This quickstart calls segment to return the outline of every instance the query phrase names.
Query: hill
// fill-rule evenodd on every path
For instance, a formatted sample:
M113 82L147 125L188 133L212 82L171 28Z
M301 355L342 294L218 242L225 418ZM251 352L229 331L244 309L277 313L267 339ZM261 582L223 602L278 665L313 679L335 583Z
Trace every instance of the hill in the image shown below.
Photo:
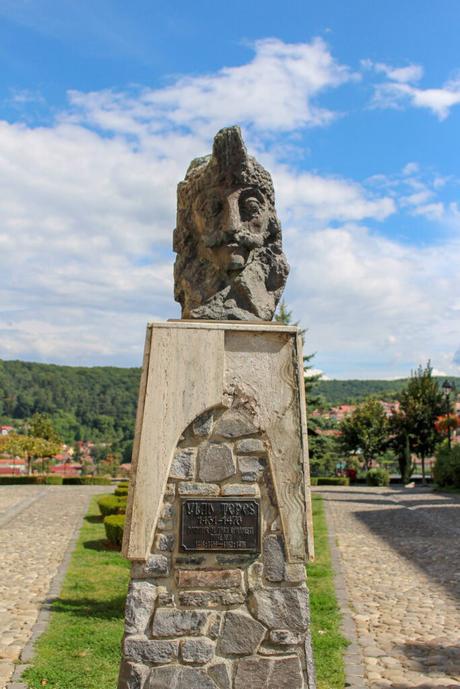
M397 399L400 393L407 383L408 378L393 380L336 380L318 381L315 387L315 392L326 400L330 404L334 406L342 404L359 402L371 396L375 396L382 400L389 401ZM449 377L449 381L455 384L457 390L460 390L460 378L455 378ZM444 377L435 377L442 384Z

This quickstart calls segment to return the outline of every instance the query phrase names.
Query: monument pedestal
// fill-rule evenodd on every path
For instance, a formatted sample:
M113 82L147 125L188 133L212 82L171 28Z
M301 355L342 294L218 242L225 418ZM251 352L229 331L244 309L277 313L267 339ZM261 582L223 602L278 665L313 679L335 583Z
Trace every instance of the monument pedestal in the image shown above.
M126 621L119 689L249 689L315 689L310 639L308 591L305 580L305 565L313 550L303 372L302 344L297 327L262 322L182 321L148 324L133 454L133 469L122 553L134 563L126 608Z

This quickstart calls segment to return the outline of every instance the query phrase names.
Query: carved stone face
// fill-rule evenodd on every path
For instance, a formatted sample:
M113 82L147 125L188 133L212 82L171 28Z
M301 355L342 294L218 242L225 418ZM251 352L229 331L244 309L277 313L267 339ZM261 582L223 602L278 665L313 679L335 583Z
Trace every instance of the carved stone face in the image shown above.
M216 135L212 156L193 161L184 180L178 187L177 227L174 233L174 249L177 255L175 266L175 298L182 304L182 318L240 319L244 320L257 318L271 320L285 283L289 269L281 248L281 230L274 206L274 194L270 175L255 159L248 156L238 127L222 130Z

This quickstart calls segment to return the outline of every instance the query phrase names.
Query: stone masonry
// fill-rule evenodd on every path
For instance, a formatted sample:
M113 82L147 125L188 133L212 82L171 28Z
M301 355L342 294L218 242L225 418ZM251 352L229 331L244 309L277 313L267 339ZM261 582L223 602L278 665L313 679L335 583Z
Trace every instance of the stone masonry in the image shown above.
M179 441L172 464L151 552L146 562L133 562L131 583L126 605L126 621L119 689L313 689L314 684L309 636L309 603L304 565L286 563L283 535L268 464L268 444L243 408L218 407L199 416L185 431ZM179 529L181 501L186 498L208 498L217 496L260 499L261 521L261 553L184 551L179 550Z

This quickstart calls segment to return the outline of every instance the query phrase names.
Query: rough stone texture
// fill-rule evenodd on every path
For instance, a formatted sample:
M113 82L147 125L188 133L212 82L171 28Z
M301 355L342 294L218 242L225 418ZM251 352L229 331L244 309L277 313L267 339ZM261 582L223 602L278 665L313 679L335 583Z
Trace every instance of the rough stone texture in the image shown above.
M232 451L228 445L217 443L207 443L200 448L198 456L199 460L199 480L212 482L221 481L232 476L236 473L236 465L233 456Z
M191 610L179 610L172 608L158 608L155 613L151 631L153 637L178 637L188 635L198 635L202 633L209 617L209 613L205 611Z
M266 467L265 462L259 458L242 456L238 458L238 465L241 475L242 481L254 482L259 480Z
M128 592L125 609L125 629L128 634L144 634L149 623L158 593L157 587L150 582L142 581L132 581Z
M219 569L212 571L190 570L178 570L176 573L177 587L185 589L229 589L234 588L239 589L243 589L243 582L242 571L239 569Z
M178 484L178 492L179 496L200 496L207 497L218 496L220 492L220 488L217 484L207 483L184 483L186 482Z
M286 563L285 568L284 579L289 583L300 583L306 581L306 572L304 564L290 564Z
M212 156L193 160L183 181L178 185L177 204L177 225L174 231L173 248L177 254L174 270L175 284L174 297L182 306L182 318L192 318L220 320L271 320L285 285L289 269L282 250L280 224L275 212L273 184L269 173L252 157L248 155L238 126L219 130L214 140Z
M224 662L220 662L213 665L208 668L208 674L214 681L220 689L231 689L231 675L230 670L228 664Z
M179 642L176 640L151 640L140 637L126 637L124 641L124 651L125 657L129 660L140 663L151 663L164 664L170 662L178 657Z
M143 665L136 664L123 660L120 669L118 684L119 689L142 689L144 681L147 675L147 668Z
M132 577L139 579L153 577L164 577L169 575L170 571L170 564L169 559L166 555L160 554L150 555L145 563L133 563L132 568Z
M202 670L190 667L182 667L178 666L174 667L169 666L152 669L149 675L146 683L144 689L216 689L218 685Z
M301 635L293 633L291 630L285 629L279 629L277 630L272 630L269 635L270 641L275 644L284 645L293 645L298 644L301 640Z
M175 539L174 535L170 534L159 534L155 540L155 548L161 551L168 552L172 551L174 549Z
M264 537L263 544L264 570L264 575L266 579L272 582L279 582L283 580L285 572L285 560L282 541L281 537L276 535L269 535Z
M184 663L204 665L212 660L214 656L215 644L207 638L199 638L195 639L187 639L181 643L181 657Z
M247 438L236 442L235 449L238 454L262 454L265 452L265 448L264 444L262 440L258 438Z
M226 613L223 629L217 645L217 653L225 655L249 655L256 652L266 633L266 628L261 624L248 615L237 612L230 611Z
M241 659L239 662L236 673L234 685L234 689L303 689L304 686L302 672L298 656L288 656L280 658L262 657L255 656Z
M306 588L271 588L269 589L261 589L253 592L251 596L250 603L251 611L257 619L271 629L285 628L289 628L295 631L304 631L308 628L309 622L309 617L308 594Z
M212 410L201 415L193 422L192 426L193 432L196 436L203 437L207 436L211 433L214 419Z
M175 452L169 476L172 479L192 479L194 475L195 462L196 454L196 450L192 448L178 450Z
M221 491L223 496L245 496L260 497L260 492L258 486L254 485L236 484L228 484L223 486Z
M243 411L236 409L230 409L224 413L216 423L214 429L213 435L231 439L234 439L239 437L256 433L257 429L252 422L250 418Z
M227 606L238 605L244 602L245 596L242 591L228 590L223 591L180 591L177 595L179 604L185 607L196 608L213 608L221 606Z

